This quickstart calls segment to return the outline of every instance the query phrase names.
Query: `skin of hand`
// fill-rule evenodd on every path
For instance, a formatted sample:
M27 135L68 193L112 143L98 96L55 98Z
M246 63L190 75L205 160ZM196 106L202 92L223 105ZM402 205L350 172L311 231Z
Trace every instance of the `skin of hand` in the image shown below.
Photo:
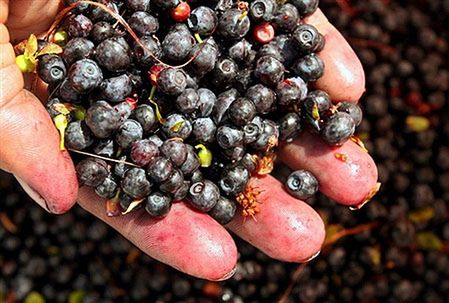
M272 257L280 260L292 262L304 262L319 254L325 235L324 224L318 214L306 203L295 199L286 193L281 183L271 176L251 180L250 184L264 190L258 198L260 211L256 221L248 220L244 223L240 214L224 228L206 214L196 212L182 203L176 203L167 217L161 220L152 219L141 210L122 217L106 217L104 202L90 189L83 187L79 189L72 161L67 153L59 150L59 136L40 100L24 88L23 76L15 64L15 56L12 44L27 38L30 33L39 33L47 29L60 8L58 0L0 0L0 168L13 173L25 190L38 204L51 213L60 214L66 212L77 201L84 208L114 228L147 254L179 270L194 276L211 280L223 280L229 278L235 270L237 259L237 249L228 229ZM377 183L377 169L371 157L351 140L339 148L331 148L314 136L305 133L292 143L281 146L277 157L293 169L305 168L313 172L320 182L320 190L330 198L344 205L357 206L364 202ZM325 62L325 73L315 86L328 92L334 102L343 101L357 102L364 92L365 80L362 67L354 52L342 36L327 20L320 10L306 19L306 23L314 24L325 37L326 45L320 56ZM335 158L335 153L344 153L348 160L343 162Z

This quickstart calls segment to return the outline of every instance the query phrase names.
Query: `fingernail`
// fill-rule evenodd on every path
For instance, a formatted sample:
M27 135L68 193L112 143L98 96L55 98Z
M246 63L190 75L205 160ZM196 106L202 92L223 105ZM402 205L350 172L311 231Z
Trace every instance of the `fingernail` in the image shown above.
M233 269L222 277L214 281L223 281L228 279L234 275L237 269L237 264Z
M304 263L309 262L316 258L321 252L322 251L319 251L313 255L309 258L304 261Z
M49 209L47 201L36 191L33 189L23 180L21 178L14 175L16 179L21 186L24 190L29 196L31 198L39 205L48 212L51 213L51 211Z

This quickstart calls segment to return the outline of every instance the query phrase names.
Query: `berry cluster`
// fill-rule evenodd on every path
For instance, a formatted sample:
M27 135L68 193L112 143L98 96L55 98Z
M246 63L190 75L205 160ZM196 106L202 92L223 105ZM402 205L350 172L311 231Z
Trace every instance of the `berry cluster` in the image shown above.
M70 0L65 2L70 6L55 33L48 37L63 46L62 54L45 54L38 60L37 71L40 78L49 84L48 110L61 134L61 148L91 156L77 160L76 169L80 185L93 187L98 195L107 199L108 215L126 213L143 206L153 217L163 217L168 213L172 202L186 200L196 209L208 213L222 224L229 223L236 211L235 200L243 206L243 216L254 216L257 212L257 190L248 186L250 176L270 173L273 167L275 147L282 141L290 142L306 128L315 133L331 145L341 145L353 135L355 128L363 120L359 106L349 102L342 102L334 106L325 91L311 89L310 85L324 74L324 63L317 54L324 48L325 39L314 26L304 23L304 18L317 9L318 1L303 0L285 1L266 0L242 1L156 1L140 0L87 2ZM309 172L299 171L292 174L286 184L287 190L297 198L306 199L318 191L318 182Z

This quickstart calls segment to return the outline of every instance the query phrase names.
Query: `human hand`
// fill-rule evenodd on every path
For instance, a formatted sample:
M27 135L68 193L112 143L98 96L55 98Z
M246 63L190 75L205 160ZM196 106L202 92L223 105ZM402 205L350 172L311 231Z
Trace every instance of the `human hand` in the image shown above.
M77 184L73 166L67 153L59 151L59 137L43 106L35 96L23 89L23 78L14 63L14 52L8 41L6 27L0 25L0 141L2 145L0 152L0 167L13 173L31 196L42 206L52 213L63 213L71 207L77 195ZM77 199L81 206L113 227L149 255L182 271L198 277L215 280L225 279L231 275L236 263L237 250L231 237L226 230L206 214L196 212L182 203L175 203L166 219L156 220L138 211L123 217L107 217L101 200L90 189L80 188ZM239 215L226 227L275 259L294 262L303 262L311 258L319 251L324 239L324 225L319 216L310 206L289 196L282 188L282 184L271 176L253 180L253 184L265 190L259 197L261 211L257 216L257 222L248 219L245 224ZM306 168L317 176L322 192L332 199L346 205L358 205L366 199L377 181L377 171L374 163L368 154L351 141L338 148L331 148L317 138L305 133L294 142L280 148L278 158L293 169ZM364 75L360 63L346 41L326 19L320 11L308 18L308 22L316 26L326 38L326 46L320 54L326 65L325 74L315 85L319 88L327 91L335 102L344 100L357 102L364 90ZM13 41L25 38L32 32L37 33L46 29L58 10L58 1L13 1L9 5L10 17L7 23ZM6 21L8 1L0 0L0 22ZM346 154L348 161L342 161L335 157L336 153Z

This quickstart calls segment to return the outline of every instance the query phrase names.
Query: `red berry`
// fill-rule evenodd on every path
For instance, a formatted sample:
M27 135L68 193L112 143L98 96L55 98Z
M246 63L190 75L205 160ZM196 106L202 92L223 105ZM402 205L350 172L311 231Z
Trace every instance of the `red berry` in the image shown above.
M165 66L160 64L156 64L152 66L148 72L149 79L151 83L153 86L157 86L158 78L160 73L165 67Z
M187 20L189 18L191 10L189 4L186 2L181 2L178 6L171 11L171 18L177 22L183 22Z
M257 42L262 43L267 43L274 39L275 34L273 26L269 23L268 22L264 22L257 25L254 29L254 37Z

